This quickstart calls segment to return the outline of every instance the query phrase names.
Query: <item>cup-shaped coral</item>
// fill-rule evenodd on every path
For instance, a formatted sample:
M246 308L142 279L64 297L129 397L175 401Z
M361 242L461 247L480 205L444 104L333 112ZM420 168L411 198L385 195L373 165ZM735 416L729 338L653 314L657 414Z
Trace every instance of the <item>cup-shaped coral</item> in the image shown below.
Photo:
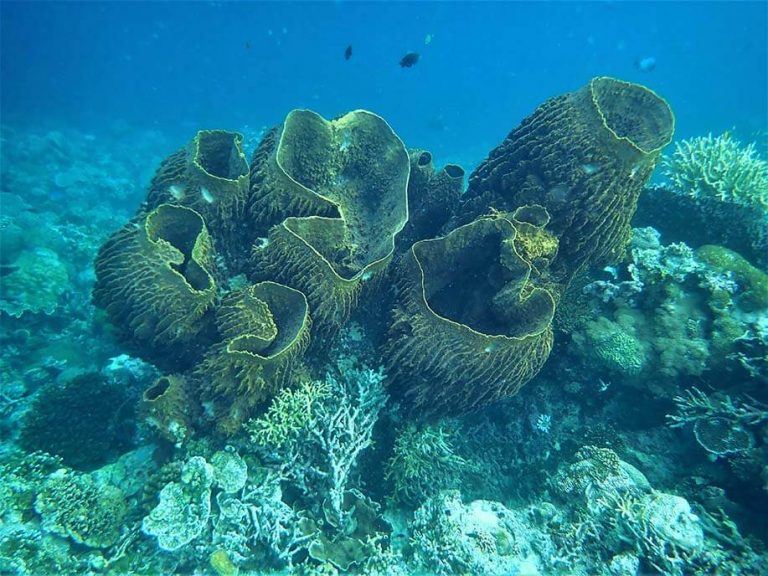
M537 373L547 358L552 346L552 322L556 300L550 290L536 286L531 275L531 264L520 255L514 242L518 233L512 221L500 216L479 219L440 238L417 242L406 254L401 264L400 292L391 325L391 335L385 350L395 388L401 393L415 415L434 416L466 412L514 394Z
M173 358L167 347L176 344L189 344L207 328L202 318L213 304L216 293L216 288L212 272L214 267L212 244L204 219L192 209L163 203L137 222L128 225L113 235L101 248L95 264L97 278L93 294L95 304L106 310L111 320L128 338L138 345L141 354L165 365Z
M324 328L337 327L345 321L357 299L361 284L386 266L394 250L394 239L408 220L407 193L409 161L404 145L382 118L360 109L328 122L311 111L297 110L290 113L283 126L274 151L264 157L259 178L254 177L254 218L258 221L277 218L279 223L270 230L268 239L254 245L251 277L255 280L273 279L302 291L307 295L317 326Z
M243 136L237 133L220 130L203 130L198 132L189 144L164 160L151 182L147 199L148 207L153 208L165 203L182 205L193 209L201 214L214 230L232 226L242 214L247 204L249 191L249 167L242 148Z
M209 393L218 400L217 405L226 404L227 415L219 420L220 427L229 433L237 429L251 408L274 394L288 382L296 361L301 358L309 342L310 318L306 297L301 292L273 282L262 282L232 292L224 298L216 314L219 330L225 338L223 342L213 347L196 372L210 381Z
M508 135L471 176L461 220L466 221L486 212L490 207L510 211L522 205L535 203L544 206L552 216L551 230L561 240L557 261L562 277L568 278L583 265L610 261L620 255L630 236L630 223L640 192L653 170L661 151L672 139L675 118L666 102L646 87L606 77L597 77L581 90L548 100Z

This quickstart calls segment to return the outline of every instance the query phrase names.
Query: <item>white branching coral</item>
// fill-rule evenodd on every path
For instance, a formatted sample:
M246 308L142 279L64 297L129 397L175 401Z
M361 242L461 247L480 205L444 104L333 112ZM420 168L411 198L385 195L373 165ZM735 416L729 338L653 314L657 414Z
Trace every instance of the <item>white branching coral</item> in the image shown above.
M768 207L768 163L757 156L754 144L743 146L727 133L716 138L711 135L685 140L676 144L674 153L663 160L664 174L671 184L674 191L680 194L703 200L715 200L726 203L764 208Z

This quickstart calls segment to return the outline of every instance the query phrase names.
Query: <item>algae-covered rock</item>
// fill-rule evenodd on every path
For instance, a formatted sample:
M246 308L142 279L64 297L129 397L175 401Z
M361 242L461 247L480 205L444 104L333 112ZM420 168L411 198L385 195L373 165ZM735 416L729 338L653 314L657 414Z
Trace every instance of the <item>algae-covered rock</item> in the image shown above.
M548 100L508 135L471 176L460 219L463 223L492 209L508 211L525 204L541 204L552 216L551 230L561 240L557 264L563 277L568 278L582 266L603 263L618 259L630 237L630 223L640 192L651 174L663 148L671 141L675 120L667 103L648 88L607 77L597 77L581 90Z
M514 394L537 373L547 358L552 346L552 322L555 306L553 290L536 286L539 279L533 272L531 264L518 252L515 242L518 233L512 221L500 216L479 219L440 238L417 242L406 254L400 266L401 285L385 351L394 387L404 398L414 414L432 416L465 412Z
M206 226L200 214L189 208L162 204L137 222L128 225L113 235L101 248L95 264L97 278L93 293L94 303L106 311L114 325L128 338L138 345L143 355L163 364L176 359L169 350L169 346L185 344L185 348L176 348L176 353L190 351L190 344L208 327L204 317L213 304L216 295L212 243Z

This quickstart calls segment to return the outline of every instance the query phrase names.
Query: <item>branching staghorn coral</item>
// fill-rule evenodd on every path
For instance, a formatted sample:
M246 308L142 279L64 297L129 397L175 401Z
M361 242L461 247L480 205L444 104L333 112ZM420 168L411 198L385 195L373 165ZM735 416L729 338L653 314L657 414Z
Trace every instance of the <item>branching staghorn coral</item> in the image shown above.
M748 206L768 207L768 163L758 157L753 143L744 147L727 133L716 138L711 135L685 140L676 144L675 151L671 157L665 157L663 162L664 174L669 180L675 192L700 200L715 200L726 203Z
M673 399L677 407L677 413L667 416L669 426L675 428L682 427L689 423L694 423L700 420L715 418L724 418L745 425L756 425L768 419L768 406L749 397L749 402L739 399L733 400L729 395L725 395L723 399L711 399L706 393L694 387Z
M747 428L768 420L768 406L748 397L750 402L740 399L733 400L728 394L721 399L711 399L702 391L694 387L681 396L677 396L673 399L677 406L679 412L667 416L670 427L681 427L692 422L695 439L703 448L716 457L739 453L751 449L755 443L753 435Z
M354 368L339 361L338 377L328 372L324 381L306 384L296 391L280 393L264 416L249 422L246 426L257 452L267 460L279 465L281 474L310 500L310 504L322 508L329 523L342 532L346 529L353 511L345 509L344 498L350 486L350 477L361 452L371 445L373 428L386 401L386 396L382 383L384 376L382 369ZM325 501L317 502L317 496L327 494Z

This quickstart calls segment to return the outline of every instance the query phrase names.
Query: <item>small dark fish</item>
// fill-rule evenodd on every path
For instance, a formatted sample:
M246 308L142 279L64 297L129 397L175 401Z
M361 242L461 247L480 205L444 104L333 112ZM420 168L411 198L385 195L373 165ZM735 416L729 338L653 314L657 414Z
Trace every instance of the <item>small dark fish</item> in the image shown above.
M400 66L403 67L409 68L413 66L418 62L420 57L419 53L413 52L408 52L400 61Z
M251 48L251 43L250 41L246 41L244 44L244 46L246 50L250 50Z
M345 50L344 53L344 58L346 61L350 60L350 59L352 55L352 46L348 45Z

